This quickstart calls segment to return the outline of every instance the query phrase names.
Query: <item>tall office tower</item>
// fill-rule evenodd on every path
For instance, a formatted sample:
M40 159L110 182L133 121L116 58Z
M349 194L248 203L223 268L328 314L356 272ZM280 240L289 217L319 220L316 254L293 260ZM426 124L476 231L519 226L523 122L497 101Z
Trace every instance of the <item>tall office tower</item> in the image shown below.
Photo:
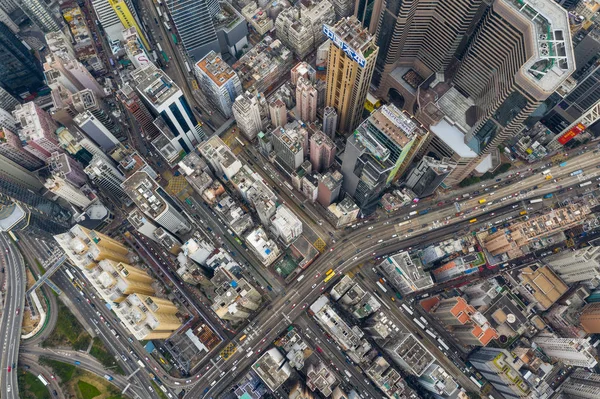
M63 152L59 146L55 132L58 127L50 115L33 102L29 102L25 104L17 106L13 112L13 115L18 124L18 134L22 142L26 143L24 149L43 161L46 162L53 152Z
M318 186L318 190L317 201L323 206L327 208L333 203L337 201L341 190L343 178L342 174L338 170L333 172L327 172L319 181Z
M137 15L134 8L129 7L130 0L107 0L113 9L123 26L123 31L124 39L127 40L127 38L132 32L135 34L142 44L146 51L150 51L151 48L145 36L143 31L137 21Z
M49 192L80 208L87 208L93 201L84 194L80 188L59 177L52 177L47 179L46 180L44 186Z
M316 71L311 65L304 61L302 61L295 65L290 71L291 83L294 87L296 85L299 78L302 77L310 82L314 82L316 78Z
M21 141L18 136L10 130L2 127L0 130L0 155L7 158L26 169L30 171L34 171L44 166L44 162L23 148Z
M219 318L227 320L242 320L248 318L252 312L259 308L262 299L261 294L250 284L245 279L237 277L224 267L218 267L215 271L214 276L210 281L214 287L215 293L211 307Z
M314 85L309 81L303 78L299 78L297 82L296 91L296 107L300 120L307 123L316 121L317 115L317 108L318 94Z
M485 379L491 383L501 395L507 399L528 398L531 393L531 389L519 371L524 364L519 357L513 357L508 350L492 348L480 348L470 355L468 359L471 364L483 375Z
M195 73L199 81L199 86L210 102L227 118L232 117L232 105L235 100L242 92L242 86L239 78L233 69L221 58L220 54L210 51L208 54L195 64Z
M522 4L514 3L509 0L496 0L478 26L467 48L454 80L455 85L474 102L474 117L465 141L478 155L462 171L458 179L463 180L495 148L522 129L523 123L539 105L559 87L575 69L572 45L569 33L569 22L567 12L551 0L539 0ZM497 36L502 33L506 39L500 43Z
M233 115L240 129L249 140L253 140L259 132L263 130L264 126L263 122L264 114L266 114L268 105L262 93L253 93L248 91L237 97L232 107Z
M337 21L344 18L351 16L354 12L354 0L332 0L333 7L335 12L335 20Z
M173 234L181 233L183 234L189 231L191 227L186 217L181 214L182 210L179 206L146 172L138 171L122 183L122 186L125 192L146 215Z
M424 79L435 73L446 70L463 38L471 28L479 22L480 13L478 8L485 7L483 0L455 0L433 1L412 0L399 3L390 2L380 5L375 2L378 9L384 9L378 14L377 43L380 49L374 78L374 82L385 99L391 86L402 92L401 81L405 86L413 82L403 82L404 74L412 69Z
M118 136L121 132L121 128L113 122L97 95L91 89L84 89L73 94L71 98L72 100L72 107L79 113L89 112L93 115L108 129Z
M321 131L317 131L310 139L310 161L314 171L321 173L329 168L333 164L335 155L336 147L332 140Z
M9 14L19 9L20 8L17 0L3 0L0 4L0 9Z
M105 152L107 152L113 149L119 144L119 140L115 137L107 127L90 112L86 110L86 112L78 114L73 120L76 125Z
M211 51L220 52L220 48L216 31L213 21L213 17L220 11L220 6L218 0L181 0L177 2L169 2L166 4L178 33L180 35L183 46L190 57L194 60L200 60Z
M70 130L61 126L56 132L59 144L64 150L84 165L90 164L93 156L96 156L104 159L110 163L114 162L105 152L87 137L77 130L74 129Z
M279 98L272 98L269 102L269 111L271 123L275 128L285 126L287 123L287 108L284 102Z
M99 21L103 29L111 40L123 40L123 31L125 27L122 23L119 14L118 16L116 10L108 0L91 0L92 6ZM127 10L134 13L134 20L135 18L135 8L130 0L126 0L123 2L127 5Z
M564 364L579 367L593 368L598 363L596 359L597 354L596 349L592 347L591 343L585 339L563 338L559 338L551 336L537 336L532 341L547 355L562 362Z
M308 0L297 4L296 6L287 8L280 12L275 22L277 38L281 40L286 46L292 50L299 59L303 59L310 53L316 50L319 45L323 42L322 26L331 24L336 21L336 17L332 3L327 0Z
M595 399L600 397L600 374L579 369L576 369L560 386L559 392L568 398L585 399Z
M600 65L596 65L590 69L580 77L575 87L555 106L542 118L542 123L555 133L559 134L580 117L586 111L597 103L600 99Z
M178 308L170 300L156 297L139 294L135 293L130 295L124 300L117 305L114 309L119 318L124 321L125 326L134 337L139 340L158 339L165 339L171 336L182 324L177 316Z
M84 170L91 181L97 186L101 188L103 192L109 194L114 199L121 201L128 197L121 186L124 180L123 175L111 164L107 160L96 155L94 155L90 163Z
M496 330L492 327L486 318L473 307L466 302L462 297L455 297L441 300L435 308L431 312L432 316L451 329L451 334L455 336L463 345L482 346L487 346L493 339L497 339L499 335Z
M414 192L419 198L423 198L432 195L446 177L455 167L455 163L448 160L439 161L433 158L426 156L424 156L414 169L409 173L406 179L406 186Z
M337 128L337 123L338 117L336 109L333 107L327 107L324 109L323 120L323 131L326 135L332 139L334 139Z
M2 84L0 80L0 108L1 108L9 112L12 112L19 103L19 101L15 97L2 87Z
M133 116L136 121L139 125L146 138L149 140L153 140L160 135L160 132L153 122L154 118L146 106L141 100L135 90L126 82L117 93L117 97L125 107Z
M429 132L404 111L400 111L394 105L385 105L375 111L355 130L354 134L348 137L347 144L342 165L342 173L344 177L344 191L353 197L363 211L371 211L376 204L382 191L389 184L402 176L427 138Z
M103 88L96 80L82 63L68 53L60 53L46 55L46 61L44 64L44 70L49 86L55 82L60 82L73 93L80 90L89 89L93 91L95 95L101 98L106 96Z
M77 187L80 187L88 182L82 166L75 160L63 153L54 152L47 161L49 171L53 176L62 178Z
M41 0L20 0L19 6L28 17L34 23L45 33L60 30L62 24L52 13L45 1Z
M582 309L580 314L579 321L584 330L589 334L600 333L600 302L595 302L587 305Z
M352 132L360 122L364 105L373 73L378 50L374 37L369 34L355 17L339 20L334 27L323 26L324 32L331 41L328 57L326 81L327 85L326 106L336 108L339 118L337 129L343 133Z
M378 22L381 16L383 1L381 0L356 0L354 8L354 15L361 23L371 34L375 34L377 30Z
M18 201L4 194L0 193L0 232L6 232L10 231L24 233L28 235L36 235L47 239L51 239L52 235L62 233L68 229L68 225L58 223L52 219L47 217L36 209Z
M44 85L44 78L40 63L29 51L21 41L12 32L5 24L0 23L0 86L15 97L26 92L35 92Z
M205 139L205 135L201 127L193 113L189 104L185 98L181 90L163 71L158 69L153 65L149 65L148 67L134 71L131 75L135 83L137 90L141 97L155 117L166 124L176 139L174 139L186 153L190 153L193 149L197 145Z
M584 248L578 249L574 252L564 252L544 258L544 262L567 284L572 284L582 282L591 282L596 279L600 278L600 247L594 246L589 246Z
M289 173L296 171L304 161L304 157L308 152L308 133L306 129L297 125L289 125L277 128L272 131L272 141L274 150L279 164Z
M4 23L14 34L17 34L20 30L17 24L16 25L10 17L9 14L0 8L0 23Z
M16 122L10 111L0 108L0 128L6 128L12 131L16 131Z
M571 77L577 80L580 80L581 76L591 69L598 59L600 51L600 29L597 27L593 27L578 43L574 44L574 54L576 66L576 70Z

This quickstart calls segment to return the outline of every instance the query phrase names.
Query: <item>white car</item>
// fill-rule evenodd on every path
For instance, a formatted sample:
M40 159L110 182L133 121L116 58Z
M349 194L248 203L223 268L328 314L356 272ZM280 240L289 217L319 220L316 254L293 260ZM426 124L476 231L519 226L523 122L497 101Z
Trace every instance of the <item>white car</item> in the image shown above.
M312 289L314 289L317 285L318 284L313 284L311 288Z

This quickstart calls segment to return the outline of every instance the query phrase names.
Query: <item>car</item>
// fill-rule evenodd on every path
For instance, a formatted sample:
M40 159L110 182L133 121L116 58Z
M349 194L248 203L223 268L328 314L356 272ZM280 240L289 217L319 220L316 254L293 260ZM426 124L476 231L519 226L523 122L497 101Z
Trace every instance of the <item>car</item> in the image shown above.
M7 372L11 372L12 371L12 367L9 365L7 369Z
M315 275L315 279L320 277L321 275L322 274L318 273Z
M297 304L295 303L293 303L292 306L292 308L295 308Z
M20 311L20 308L17 308L15 313L17 314L15 315L19 315Z
M313 284L311 288L312 289L314 289L317 285L318 284Z
M325 286L322 286L320 290L323 291L325 288Z
M309 304L305 303L304 304L302 307L302 309L305 309L308 305Z
M9 384L7 387L7 392L11 393L9 392L11 392L11 387Z

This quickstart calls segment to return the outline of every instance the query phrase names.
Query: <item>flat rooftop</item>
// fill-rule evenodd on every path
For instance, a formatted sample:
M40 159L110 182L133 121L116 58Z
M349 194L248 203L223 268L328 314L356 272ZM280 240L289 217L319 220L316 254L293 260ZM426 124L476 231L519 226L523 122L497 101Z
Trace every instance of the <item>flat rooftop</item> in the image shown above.
M210 78L217 86L221 86L236 75L234 71L221 57L221 56L213 51L211 51L202 59L195 64L196 68L200 70Z
M145 213L151 215L153 218L162 213L168 205L166 203L157 192L158 186L157 184L146 172L138 171L122 183L122 187L140 209Z
M136 83L136 87L140 93L142 93L146 99L156 106L160 105L181 89L161 70L152 65L147 67L142 69L138 69L131 73L131 76Z
M332 27L324 25L324 28L332 31L349 46L354 50L364 56L362 57L368 57L372 51L374 51L377 47L373 36L362 25L359 20L354 17L347 17L340 20Z
M463 132L455 126L451 124L445 119L442 119L438 124L429 126L430 131L438 137L455 152L460 156L466 158L474 158L479 155L469 147L465 142L465 136Z

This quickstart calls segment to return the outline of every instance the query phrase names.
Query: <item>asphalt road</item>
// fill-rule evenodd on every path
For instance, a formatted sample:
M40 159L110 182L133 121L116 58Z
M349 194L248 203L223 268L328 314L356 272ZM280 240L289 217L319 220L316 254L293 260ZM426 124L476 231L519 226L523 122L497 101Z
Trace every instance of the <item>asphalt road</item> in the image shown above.
M5 269L6 288L5 302L0 327L0 339L2 339L2 355L0 361L0 377L1 397L8 399L15 399L19 398L18 381L16 367L18 360L25 296L26 278L24 262L21 255L7 235L0 233L0 259L1 267Z

